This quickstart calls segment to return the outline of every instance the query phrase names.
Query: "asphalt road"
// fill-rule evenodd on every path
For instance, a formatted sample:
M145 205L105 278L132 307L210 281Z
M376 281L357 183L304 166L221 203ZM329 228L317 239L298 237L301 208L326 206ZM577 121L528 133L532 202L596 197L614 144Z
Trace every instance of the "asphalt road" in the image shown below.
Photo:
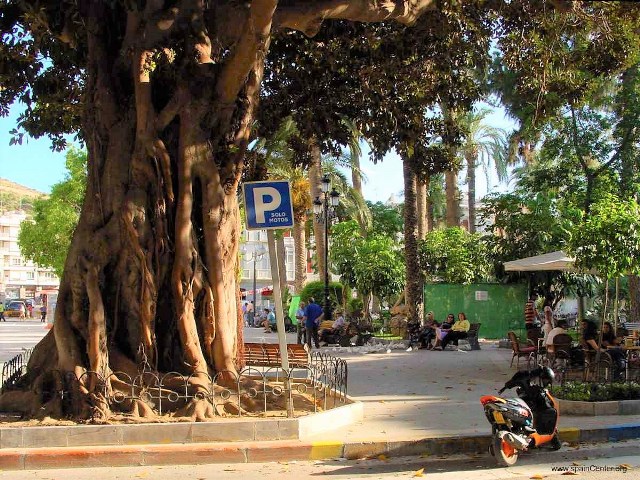
M5 322L0 322L0 363L5 362L20 354L23 350L34 346L50 331L45 328L45 324L33 319L21 320L10 318ZM263 328L244 328L245 341L256 342L277 343L277 333L264 333ZM294 344L296 337L296 333L287 333L287 341Z
M5 362L20 354L24 349L34 347L48 331L45 327L46 324L34 319L20 320L10 318L5 322L0 322L0 363Z
M489 455L440 457L407 457L371 459L352 461L280 462L246 464L152 466L113 467L107 468L13 471L0 471L0 479L23 480L56 480L63 479L120 480L146 478L156 480L174 480L178 478L227 480L248 479L279 479L288 480L323 477L339 480L354 479L389 479L426 477L430 479L445 480L469 479L478 480L526 479L534 478L555 479L566 478L565 470L572 470L582 479L628 480L638 478L640 439L612 444L584 445L577 447L565 447L556 453L543 450L526 454L520 458L516 466L508 468L497 468L494 461ZM621 466L630 467L626 472Z

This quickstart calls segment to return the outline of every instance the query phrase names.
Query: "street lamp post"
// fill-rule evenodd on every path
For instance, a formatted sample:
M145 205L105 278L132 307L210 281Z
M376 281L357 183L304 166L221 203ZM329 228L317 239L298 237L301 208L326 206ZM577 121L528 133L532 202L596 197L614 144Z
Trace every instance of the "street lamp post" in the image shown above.
M246 260L250 262L253 261L253 315L255 316L257 312L257 261L263 257L266 252L264 247L260 246L251 252L251 256L247 257L247 252L243 247L243 254ZM253 318L250 319L251 326L253 326Z
M331 320L331 308L329 292L329 273L328 262L329 240L329 228L331 219L335 214L335 207L338 207L340 194L334 188L329 191L330 187L330 180L328 175L324 175L321 184L321 195L314 200L313 205L313 210L318 222L324 224L324 237L325 241L324 258L325 271L324 272L324 320Z

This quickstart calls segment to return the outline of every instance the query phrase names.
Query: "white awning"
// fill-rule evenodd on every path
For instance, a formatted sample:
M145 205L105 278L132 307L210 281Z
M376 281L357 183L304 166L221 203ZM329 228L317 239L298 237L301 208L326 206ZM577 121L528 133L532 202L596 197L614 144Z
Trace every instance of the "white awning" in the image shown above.
M562 251L558 251L549 253L507 262L504 263L505 271L577 271L574 267L574 259Z

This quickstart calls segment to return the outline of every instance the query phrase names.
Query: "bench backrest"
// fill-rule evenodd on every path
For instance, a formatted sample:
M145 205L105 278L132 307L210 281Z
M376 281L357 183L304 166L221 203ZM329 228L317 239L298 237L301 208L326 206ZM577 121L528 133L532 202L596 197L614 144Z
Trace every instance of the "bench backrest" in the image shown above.
M279 344L257 343L245 343L245 360L248 365L273 366L277 366L281 365L280 350ZM307 366L311 360L306 346L298 344L287 344L287 355L290 366Z
M471 325L470 323L470 328L468 332L469 337L470 336L477 335L481 325L481 323L472 323Z

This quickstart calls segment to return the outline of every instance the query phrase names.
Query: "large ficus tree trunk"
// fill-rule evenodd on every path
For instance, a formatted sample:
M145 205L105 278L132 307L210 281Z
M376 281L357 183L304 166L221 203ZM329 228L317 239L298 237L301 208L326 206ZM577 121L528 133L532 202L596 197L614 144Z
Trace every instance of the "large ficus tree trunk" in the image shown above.
M179 372L189 377L192 390L205 389L207 375L217 374L221 382L230 381L239 365L241 334L236 276L240 223L237 196L262 76L263 62L273 27L294 28L313 35L324 18L376 21L390 18L410 24L432 1L281 1L269 0L205 2L201 0L117 2L89 1L78 2L10 2L30 13L23 20L34 36L64 42L70 50L69 61L84 62L82 128L88 152L88 183L85 203L72 242L60 287L54 328L34 350L22 390L7 392L0 397L0 409L22 411L29 416L66 415L107 418L112 407L102 393L127 387L127 380L142 372ZM74 372L79 381L70 411L60 397L45 394L56 372ZM177 412L199 420L213 415L212 406L201 398ZM132 414L152 414L144 402L127 404ZM99 387L96 378L106 379L107 385ZM60 382L66 381L66 375L54 377Z

